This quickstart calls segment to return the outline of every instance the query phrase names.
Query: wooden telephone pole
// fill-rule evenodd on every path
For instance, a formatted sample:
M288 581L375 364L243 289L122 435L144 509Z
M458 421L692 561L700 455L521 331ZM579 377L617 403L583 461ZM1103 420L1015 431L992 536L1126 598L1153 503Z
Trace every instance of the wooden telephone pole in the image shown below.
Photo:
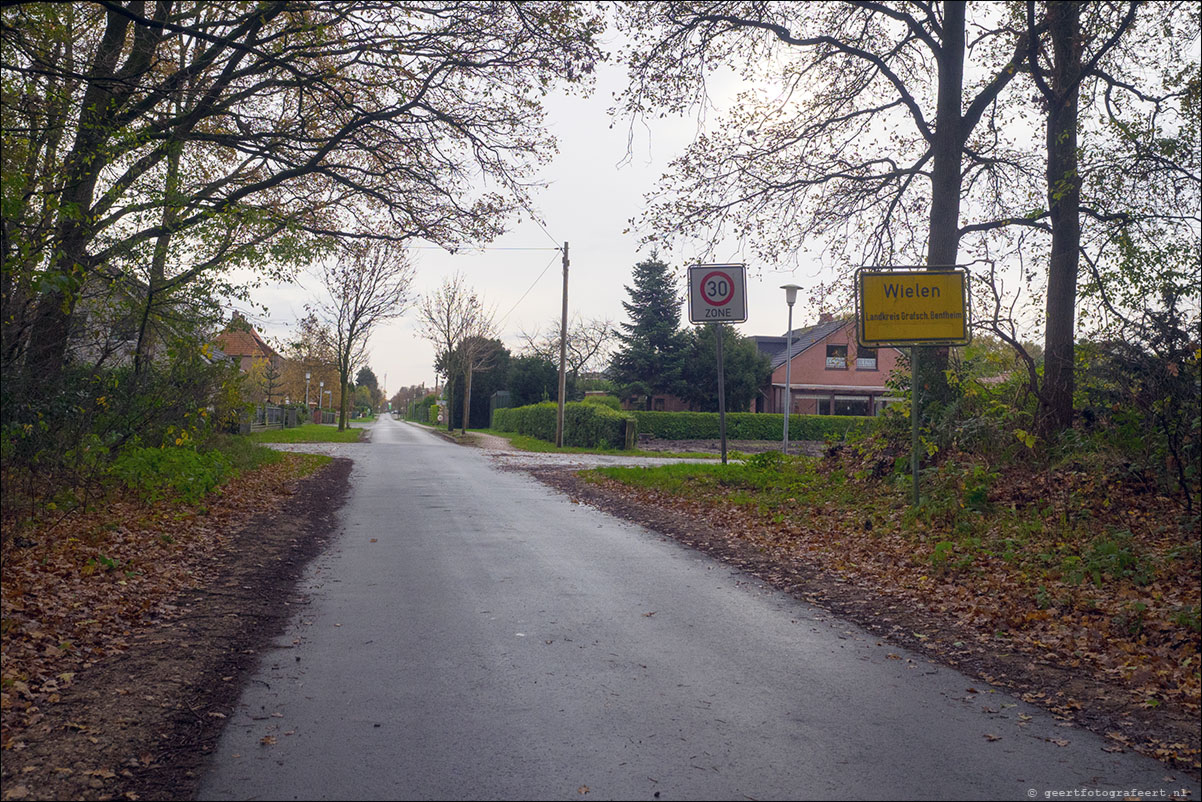
M565 410L566 380L566 348L568 305L568 279L569 257L569 244L565 240L562 253L563 285L562 310L560 340L560 358L558 382L558 400L555 444L558 448L563 446Z

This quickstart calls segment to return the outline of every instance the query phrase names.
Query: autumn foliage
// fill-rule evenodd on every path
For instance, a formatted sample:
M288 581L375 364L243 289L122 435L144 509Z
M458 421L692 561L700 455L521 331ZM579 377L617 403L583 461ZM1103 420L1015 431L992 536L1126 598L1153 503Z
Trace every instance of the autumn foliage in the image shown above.
M312 455L289 455L234 477L196 503L186 503L175 496L162 497L157 504L133 489L112 488L102 503L74 511L65 527L46 521L3 543L2 634L3 654L0 702L4 723L0 743L5 750L19 748L25 732L38 723L80 672L127 648L138 629L170 615L170 601L182 591L206 585L229 538L249 519L274 508L290 496L295 481L329 459Z

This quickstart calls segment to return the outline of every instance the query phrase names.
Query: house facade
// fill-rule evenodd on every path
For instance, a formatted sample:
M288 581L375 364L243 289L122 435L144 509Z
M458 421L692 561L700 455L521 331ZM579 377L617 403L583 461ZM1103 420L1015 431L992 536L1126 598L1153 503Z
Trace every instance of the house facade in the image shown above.
M769 380L761 390L754 405L757 412L783 413L787 404L793 414L877 415L886 404L899 400L886 384L896 366L900 352L894 348L860 348L856 342L855 318L836 319L824 314L816 325L791 331L792 345L787 349L787 337L753 336L759 350L771 358L772 370ZM786 390L787 356L790 352L792 356Z
M240 313L235 312L230 324L215 337L215 345L230 358L238 361L241 372L249 372L257 360L264 360L277 369L282 367L284 360L258 333Z

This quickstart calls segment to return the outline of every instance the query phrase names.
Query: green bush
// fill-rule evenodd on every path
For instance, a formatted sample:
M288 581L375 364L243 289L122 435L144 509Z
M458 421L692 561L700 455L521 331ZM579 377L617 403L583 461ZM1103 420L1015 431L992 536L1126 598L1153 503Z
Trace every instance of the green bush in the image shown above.
M607 406L594 403L570 402L565 404L564 427L564 446L592 448L624 448L626 425L631 416L611 409ZM491 427L500 431L514 432L551 442L555 441L557 407L555 403L546 402L538 404L512 408L502 408L495 411Z
M637 419L639 432L650 433L659 438L676 440L699 439L717 439L720 435L718 413L695 412L660 412L637 411L630 413ZM790 440L813 440L844 439L849 433L869 430L876 419L853 416L805 415L790 415ZM727 438L738 440L780 440L783 435L783 415L766 413L727 413L726 418Z
M148 502L156 502L174 494L187 503L195 504L227 478L233 471L230 461L219 451L200 452L191 447L136 447L125 450L114 462L111 473Z
M619 398L613 395L586 395L583 399L582 403L597 404L605 406L616 411L621 411L621 406Z
M408 413L408 419L414 421L422 423L430 423L430 411L434 406L438 398L435 394L431 393L424 397L411 403Z

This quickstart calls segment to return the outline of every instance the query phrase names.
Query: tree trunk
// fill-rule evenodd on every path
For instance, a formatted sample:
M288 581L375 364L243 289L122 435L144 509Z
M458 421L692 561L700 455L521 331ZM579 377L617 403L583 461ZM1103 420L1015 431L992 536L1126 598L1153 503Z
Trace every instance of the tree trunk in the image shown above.
M77 135L65 165L64 187L55 239L60 250L49 270L54 289L43 294L37 306L29 338L26 371L34 394L44 395L55 391L65 363L72 316L79 293L91 268L85 259L89 234L86 228L97 181L107 162L103 155L103 145L114 127L109 115L114 98L112 77L124 47L129 20L115 11L108 11L104 33L89 70L90 75L82 101Z
M929 269L950 267L957 264L959 237L959 215L961 199L961 158L964 142L962 119L963 76L965 51L965 2L945 2L942 45L938 53L937 107L932 152L931 202L929 223L927 265ZM948 362L948 348L931 348L921 361L920 382L924 399L947 402L949 393L945 372Z
M142 311L134 362L135 376L140 376L152 360L157 333L153 321L157 301L156 296L166 281L166 264L172 237L170 229L177 216L178 208L174 204L179 184L180 149L176 147L168 156L165 189L165 200L161 221L165 230L156 240L148 278L146 299Z
M465 373L465 384L464 401L462 433L465 434L469 424L472 375L472 365L469 359Z
M1071 427L1073 414L1075 309L1081 232L1079 215L1080 189L1077 155L1078 129L1078 91L1081 69L1080 2L1053 1L1047 5L1049 36L1052 49L1051 84L1052 96L1048 98L1047 147L1047 187L1052 236L1046 308L1044 389L1038 431L1045 438Z
M347 389L349 385L349 372L340 375L340 397L339 414L338 431L344 431L347 426L347 410L348 394Z

